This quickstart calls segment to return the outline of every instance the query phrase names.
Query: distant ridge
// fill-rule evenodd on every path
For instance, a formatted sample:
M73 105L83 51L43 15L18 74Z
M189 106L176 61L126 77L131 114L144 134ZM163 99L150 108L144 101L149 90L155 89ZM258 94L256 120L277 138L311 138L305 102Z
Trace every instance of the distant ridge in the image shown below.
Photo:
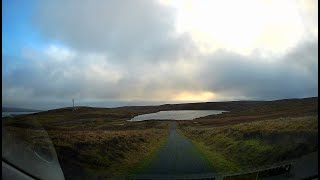
M2 107L2 112L38 112L41 110L29 109L23 108L11 107Z
M274 105L272 104L284 105L281 103L297 103L301 102L304 103L313 102L317 104L318 100L318 97L308 97L304 98L298 98L270 100L241 100L227 101L205 102L184 103L180 103L166 104L161 105L139 106L128 106L118 107L114 109L125 109L127 108L132 109L136 109L157 108L163 110L215 110L219 109L224 110L245 109L249 107L257 106L262 105Z

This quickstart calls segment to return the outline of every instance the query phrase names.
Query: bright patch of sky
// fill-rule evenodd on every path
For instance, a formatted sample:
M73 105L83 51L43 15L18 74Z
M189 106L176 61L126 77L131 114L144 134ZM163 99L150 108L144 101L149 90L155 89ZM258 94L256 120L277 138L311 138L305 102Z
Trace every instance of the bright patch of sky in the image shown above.
M223 48L245 55L250 55L253 51L257 50L261 51L265 54L284 54L288 49L292 47L307 36L311 26L311 31L312 38L317 38L317 30L315 30L318 21L310 21L308 16L315 16L316 8L311 1L304 1L280 0L270 0L266 1L248 0L237 1L231 0L207 0L199 1L185 0L169 1L163 1L164 4L174 7L177 11L176 26L178 32L188 32L199 45L203 52L209 53L218 49Z

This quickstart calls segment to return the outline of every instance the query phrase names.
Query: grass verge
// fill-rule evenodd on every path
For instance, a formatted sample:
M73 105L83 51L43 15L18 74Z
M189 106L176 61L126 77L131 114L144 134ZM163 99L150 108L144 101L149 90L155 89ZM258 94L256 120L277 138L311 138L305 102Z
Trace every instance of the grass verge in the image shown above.
M134 168L131 172L130 170L130 174L138 174L142 172L151 162L155 156L156 156L160 149L165 143L168 136L169 131L168 130L167 134L157 141L152 144L149 149L149 154L145 154L145 158L141 161L139 163L136 168Z
M318 116L304 116L306 117L282 118L245 123L220 127L200 126L179 126L180 130L186 137L190 138L197 147L209 160L215 169L222 173L230 173L237 172L268 165L296 158L301 156L318 150Z

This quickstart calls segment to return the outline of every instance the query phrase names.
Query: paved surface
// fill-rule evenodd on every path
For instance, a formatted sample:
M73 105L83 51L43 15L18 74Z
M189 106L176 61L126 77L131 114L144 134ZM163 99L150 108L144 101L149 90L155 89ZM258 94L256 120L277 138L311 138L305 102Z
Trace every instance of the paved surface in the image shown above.
M150 174L154 175L159 174L159 175L168 174L172 175L201 174L212 173L214 171L210 165L206 160L197 150L190 140L189 140L177 133L176 128L176 122L172 121L174 122L170 122L170 133L167 140L165 145L161 147L161 148L149 166L141 174Z

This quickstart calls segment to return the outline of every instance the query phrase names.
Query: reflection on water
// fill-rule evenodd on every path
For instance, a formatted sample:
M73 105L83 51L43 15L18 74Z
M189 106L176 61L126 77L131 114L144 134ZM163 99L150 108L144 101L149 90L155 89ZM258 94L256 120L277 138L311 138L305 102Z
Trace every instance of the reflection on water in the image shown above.
M174 110L170 111L162 111L155 113L146 114L140 115L135 117L128 121L135 121L154 120L192 120L196 118L212 115L220 114L228 111L216 110Z

